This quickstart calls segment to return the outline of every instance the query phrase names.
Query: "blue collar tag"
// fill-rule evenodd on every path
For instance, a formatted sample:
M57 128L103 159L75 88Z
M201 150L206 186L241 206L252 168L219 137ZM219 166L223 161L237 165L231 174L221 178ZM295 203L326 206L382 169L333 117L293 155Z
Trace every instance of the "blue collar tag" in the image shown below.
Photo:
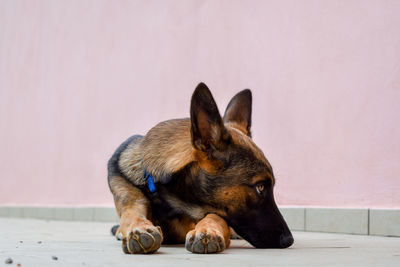
M146 178L148 188L151 193L152 193L156 192L156 188L153 177L145 171L145 180Z

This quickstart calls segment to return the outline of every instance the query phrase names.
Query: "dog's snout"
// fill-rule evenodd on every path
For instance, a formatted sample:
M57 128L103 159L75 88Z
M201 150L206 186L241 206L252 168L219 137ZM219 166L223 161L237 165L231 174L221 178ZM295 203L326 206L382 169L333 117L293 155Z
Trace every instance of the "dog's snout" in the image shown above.
M294 240L292 235L290 234L282 234L280 237L280 244L281 248L285 248L289 247L293 244Z

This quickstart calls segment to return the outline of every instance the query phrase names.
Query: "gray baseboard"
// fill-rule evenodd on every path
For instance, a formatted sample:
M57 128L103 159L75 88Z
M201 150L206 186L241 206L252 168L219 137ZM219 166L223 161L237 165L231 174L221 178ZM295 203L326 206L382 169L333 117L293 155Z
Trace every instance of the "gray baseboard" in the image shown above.
M359 234L368 235L368 209L333 209L315 208L313 209L305 209L306 225L306 231L325 232L332 232L354 234Z
M368 235L393 236L400 237L400 209L359 209L337 208L312 208L284 207L280 209L284 217L288 224L290 229L300 231L321 232Z
M400 210L379 209L371 209L369 212L369 234L374 235L395 236L400 237Z
M9 206L7 207L0 207L0 217L28 218L40 219L57 220L89 221L110 222L118 222L119 220L118 216L116 212L115 208L107 207L31 207Z
M400 209L348 209L326 208L281 207L280 209L291 230L300 231L325 232L369 235L392 236L400 237ZM102 207L30 207L11 206L7 207L0 207L0 217L32 218L54 220L96 221L107 222L118 222L118 216L114 208Z

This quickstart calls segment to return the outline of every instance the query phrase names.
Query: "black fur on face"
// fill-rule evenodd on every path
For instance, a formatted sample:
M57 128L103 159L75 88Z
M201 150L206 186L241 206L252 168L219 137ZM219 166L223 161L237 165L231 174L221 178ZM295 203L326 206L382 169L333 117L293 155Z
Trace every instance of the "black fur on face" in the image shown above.
M262 161L258 159L253 155L252 151L246 148L231 144L227 150L222 153L216 153L224 163L224 170L216 175L207 174L203 172L202 180L206 181L204 191L211 192L210 199L214 198L211 205L217 206L227 212L224 217L228 223L237 233L254 246L258 248L282 248L289 247L293 242L293 237L275 202L273 193L274 181L272 169ZM224 192L225 195L229 195L225 201L218 192ZM254 181L255 176L259 178ZM231 191L235 195L230 195Z
M285 248L291 246L293 242L293 237L287 225L277 207L274 200L272 187L265 189L267 190L265 198L257 205L252 205L245 211L239 212L235 214L229 214L227 220L230 226L241 236L256 248Z

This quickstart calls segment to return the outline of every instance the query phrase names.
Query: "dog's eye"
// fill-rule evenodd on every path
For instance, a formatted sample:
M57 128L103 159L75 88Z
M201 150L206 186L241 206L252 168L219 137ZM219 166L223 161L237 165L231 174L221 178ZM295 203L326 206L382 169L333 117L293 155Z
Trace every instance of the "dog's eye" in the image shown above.
M265 189L265 187L264 183L260 183L256 185L255 188L258 194L261 195L262 195Z

